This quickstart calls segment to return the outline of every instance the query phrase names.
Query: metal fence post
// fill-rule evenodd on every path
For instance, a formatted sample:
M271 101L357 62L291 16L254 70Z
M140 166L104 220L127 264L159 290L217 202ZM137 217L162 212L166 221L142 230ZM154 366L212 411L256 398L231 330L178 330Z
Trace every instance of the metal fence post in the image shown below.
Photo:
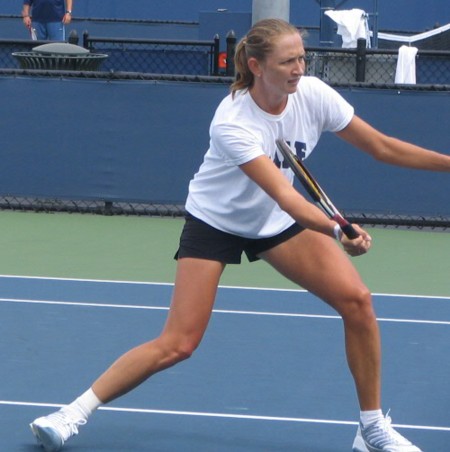
M360 38L357 40L356 59L356 82L365 82L366 64L366 47L367 43L364 38Z
M226 76L234 76L235 70L234 57L236 45L236 38L234 30L230 30L227 35L226 40L226 54L227 52L226 61Z
M79 39L78 35L76 30L71 30L71 31L68 38L68 43L75 45L78 45Z
M218 74L219 76L219 65L220 45L220 39L218 34L217 33L214 37L214 44L213 65L213 75L217 76Z
M89 49L89 43L88 41L89 35L88 31L84 31L83 34L83 47L87 49Z

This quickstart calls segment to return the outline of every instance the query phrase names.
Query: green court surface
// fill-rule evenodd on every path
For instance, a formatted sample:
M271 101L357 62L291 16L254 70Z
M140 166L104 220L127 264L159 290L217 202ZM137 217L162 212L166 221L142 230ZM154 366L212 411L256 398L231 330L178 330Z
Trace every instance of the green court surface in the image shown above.
M135 216L106 216L85 214L18 212L0 211L1 232L0 241L1 251L0 274L64 278L156 282L173 282L175 267L174 255L183 223L183 219L141 217ZM373 247L367 255L352 260L372 292L420 295L450 296L450 234L446 232L368 228L374 240ZM228 266L221 281L221 285L275 288L295 288L293 284L285 280L263 262L249 264L244 257L242 265Z

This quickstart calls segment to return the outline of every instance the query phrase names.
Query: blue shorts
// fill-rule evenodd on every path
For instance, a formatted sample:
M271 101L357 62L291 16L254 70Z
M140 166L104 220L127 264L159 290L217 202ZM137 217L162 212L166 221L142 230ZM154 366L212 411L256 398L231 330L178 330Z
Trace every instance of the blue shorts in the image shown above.
M259 260L259 254L280 244L301 232L305 229L296 223L281 233L269 238L253 239L246 238L224 232L217 229L190 214L187 214L185 224L180 239L179 249L175 255L175 259L187 257L199 258L213 260L228 264L237 264L241 263L241 256L244 251L250 262Z

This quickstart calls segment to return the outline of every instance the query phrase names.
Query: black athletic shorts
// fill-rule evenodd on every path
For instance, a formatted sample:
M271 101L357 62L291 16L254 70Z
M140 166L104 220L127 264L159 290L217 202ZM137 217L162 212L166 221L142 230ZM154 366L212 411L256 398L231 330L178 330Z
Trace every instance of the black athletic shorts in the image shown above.
M193 257L214 260L228 264L240 264L242 252L245 252L250 263L259 259L258 255L262 252L272 248L296 235L305 229L296 223L281 233L272 237L257 239L250 239L227 233L219 230L211 226L190 214L187 214L185 224L181 235L179 248L174 258Z

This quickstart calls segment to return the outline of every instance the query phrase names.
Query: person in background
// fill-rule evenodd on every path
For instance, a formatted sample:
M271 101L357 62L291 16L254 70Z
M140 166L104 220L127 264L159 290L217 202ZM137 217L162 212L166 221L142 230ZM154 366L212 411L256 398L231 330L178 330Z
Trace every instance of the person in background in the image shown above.
M65 41L65 26L71 22L72 16L72 0L24 0L22 12L23 23L30 31L32 39L56 41Z
M276 18L257 22L237 46L235 58L236 78L230 93L219 105L210 126L210 144L200 168L191 181L186 206L187 216L176 255L177 269L170 310L160 336L132 349L120 357L79 397L58 411L34 420L30 426L39 443L49 452L60 450L97 409L134 389L153 375L189 358L199 345L208 325L221 276L227 264L239 264L243 253L252 261L262 259L288 279L314 294L337 311L343 320L347 361L354 380L359 403L359 425L352 448L353 452L421 452L418 448L393 429L389 415L383 416L381 405L381 348L379 331L370 293L347 255L358 256L367 253L371 246L371 236L356 224L359 237L352 240L343 235L340 227L293 187L293 174L277 151L276 139L285 139L300 153L309 156L323 132L331 132L378 161L407 168L450 172L450 157L385 135L355 115L353 107L336 91L317 78L305 76L305 51L301 34L293 25ZM330 433L330 450L333 450L333 438Z

